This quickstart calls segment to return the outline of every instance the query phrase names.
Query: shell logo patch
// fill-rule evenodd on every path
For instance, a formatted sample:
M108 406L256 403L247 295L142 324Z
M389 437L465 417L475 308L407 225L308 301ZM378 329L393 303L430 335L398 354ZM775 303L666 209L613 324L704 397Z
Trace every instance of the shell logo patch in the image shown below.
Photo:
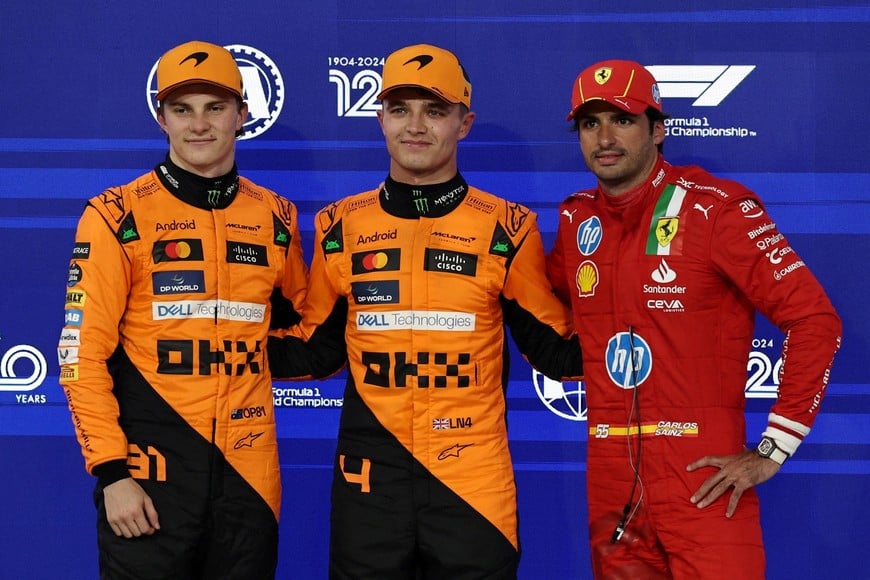
M576 273L576 285L578 289L578 294L580 298L594 296L596 288L599 282L599 272L595 263L590 260L585 260L580 264Z

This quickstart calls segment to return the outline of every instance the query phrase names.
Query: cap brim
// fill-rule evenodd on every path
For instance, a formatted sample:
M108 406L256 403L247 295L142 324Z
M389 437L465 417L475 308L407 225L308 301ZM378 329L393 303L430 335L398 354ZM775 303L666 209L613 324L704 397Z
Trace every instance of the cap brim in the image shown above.
M243 95L239 94L237 90L231 88L213 81L202 79L188 79L170 86L158 92L155 98L159 101L163 100L172 92L180 88L191 85L198 84L208 85L214 87L224 90L243 99Z
M650 105L648 103L634 99L621 97L592 97L587 100L570 111L566 119L570 121L575 118L580 111L586 105L598 101L603 101L616 107L627 113L634 115L643 114Z
M398 89L405 88L414 88L423 90L450 104L458 104L463 101L457 97L448 94L431 87L410 83L408 84L403 84L395 85L383 90L377 95L377 99L383 101L385 96Z

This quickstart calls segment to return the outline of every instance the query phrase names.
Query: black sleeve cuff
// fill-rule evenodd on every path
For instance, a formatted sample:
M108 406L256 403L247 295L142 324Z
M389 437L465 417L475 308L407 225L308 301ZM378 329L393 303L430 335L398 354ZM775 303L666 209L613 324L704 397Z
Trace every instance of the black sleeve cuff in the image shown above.
M302 317L296 310L292 302L283 296L280 288L274 288L270 299L271 305L270 330L288 328L300 322Z
M274 379L326 378L340 371L347 364L347 349L345 339L345 329L347 322L347 300L342 297L336 301L330 314L314 331L307 342L295 336L278 337L268 336L267 349L270 370Z
M564 380L576 380L583 375L581 348L577 334L564 339L550 326L541 322L531 313L520 306L516 300L507 299L502 295L500 299L505 321L520 352L534 368L549 378L559 381Z
M92 474L97 477L101 487L105 487L122 479L129 478L131 476L126 464L126 460L118 459L99 464L92 469Z

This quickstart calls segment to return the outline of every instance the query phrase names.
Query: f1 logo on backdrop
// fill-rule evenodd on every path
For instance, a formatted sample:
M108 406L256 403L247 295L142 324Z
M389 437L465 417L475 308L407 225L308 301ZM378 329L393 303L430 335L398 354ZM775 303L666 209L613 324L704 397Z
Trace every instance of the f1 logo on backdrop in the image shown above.
M45 380L47 372L47 363L41 352L33 346L27 345L16 345L7 350L0 358L0 391L31 391L40 386ZM17 376L15 368L19 360L28 361L32 369L29 376L23 377ZM29 365L19 365L19 370L23 367Z
M657 80L662 99L679 98L691 98L695 99L691 106L702 107L713 107L719 105L756 67L752 65L651 65L645 67Z
M275 123L281 112L285 98L285 91L283 78L276 64L263 52L250 46L234 44L224 46L234 57L239 67L243 81L244 97L248 105L249 114L244 124L240 140L250 139L263 133ZM157 102L155 97L157 93L156 80L157 61L155 62L148 76L146 94L149 108L155 121L157 117Z

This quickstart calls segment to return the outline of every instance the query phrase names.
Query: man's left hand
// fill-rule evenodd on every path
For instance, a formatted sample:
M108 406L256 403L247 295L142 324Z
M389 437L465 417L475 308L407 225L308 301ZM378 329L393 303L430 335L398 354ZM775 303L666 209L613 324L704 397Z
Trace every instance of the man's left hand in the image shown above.
M761 457L753 451L747 450L740 454L727 456L706 456L689 464L686 468L689 472L706 467L713 467L718 468L718 472L708 478L692 496L689 500L699 508L707 507L729 489L733 488L727 507L725 516L730 518L735 512L743 492L752 487L768 480L779 471L781 465L770 459Z

